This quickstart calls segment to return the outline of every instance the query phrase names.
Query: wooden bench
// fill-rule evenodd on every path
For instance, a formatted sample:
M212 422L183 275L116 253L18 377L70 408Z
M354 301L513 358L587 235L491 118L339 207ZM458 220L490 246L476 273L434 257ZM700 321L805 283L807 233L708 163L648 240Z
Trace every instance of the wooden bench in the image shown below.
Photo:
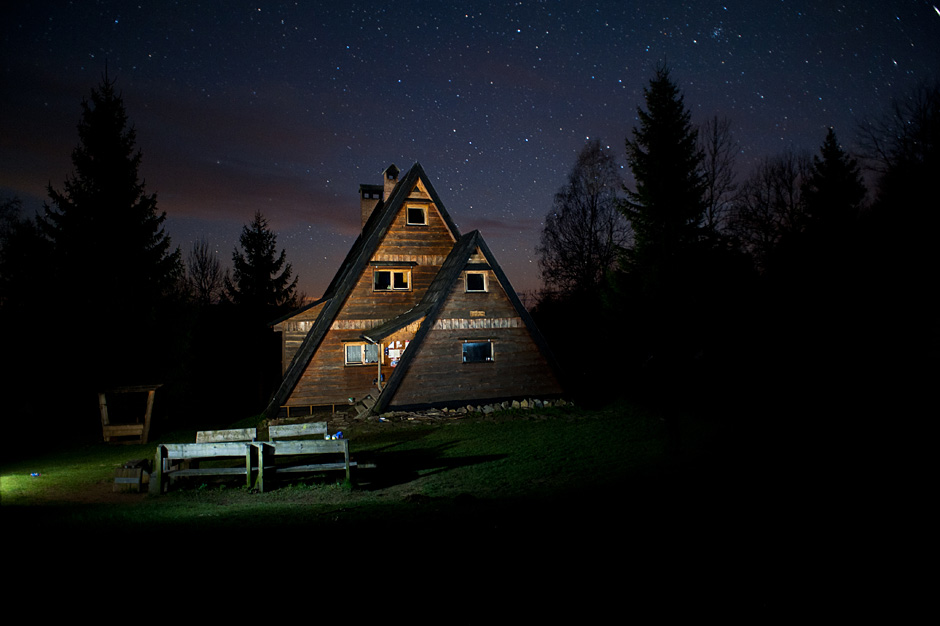
M164 492L170 481L177 477L200 476L219 476L246 475L246 484L250 487L252 483L253 468L261 465L251 462L258 452L253 443L256 438L256 428L227 430L203 431L197 433L197 443L158 444L156 449L153 472L150 479L150 492L159 494ZM201 460L229 460L237 458L244 459L244 466L206 467L198 467Z
M269 426L269 441L254 443L259 451L258 455L259 461L256 485L260 492L264 491L264 475L312 473L326 471L345 471L347 481L351 480L351 468L356 466L356 462L350 460L349 441L345 439L302 439L288 440L288 438L310 436L324 436L327 432L327 425L324 421L311 423L279 425ZM286 464L277 464L277 458L303 457L311 455L332 455L338 459L333 461L322 461L314 463ZM342 461L338 460L342 454Z

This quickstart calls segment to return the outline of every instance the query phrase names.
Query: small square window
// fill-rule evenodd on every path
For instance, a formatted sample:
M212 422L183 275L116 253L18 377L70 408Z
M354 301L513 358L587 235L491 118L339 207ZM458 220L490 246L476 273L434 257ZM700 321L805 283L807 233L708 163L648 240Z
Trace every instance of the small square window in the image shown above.
M494 359L493 345L491 341L468 341L463 343L462 356L464 363L473 363L492 362Z
M487 291L486 286L486 275L482 272L467 272L466 277L466 292L483 292Z
M362 348L360 344L347 344L345 347L346 354L345 359L346 364L363 364Z
M421 207L407 207L407 225L427 225L427 217L426 210Z

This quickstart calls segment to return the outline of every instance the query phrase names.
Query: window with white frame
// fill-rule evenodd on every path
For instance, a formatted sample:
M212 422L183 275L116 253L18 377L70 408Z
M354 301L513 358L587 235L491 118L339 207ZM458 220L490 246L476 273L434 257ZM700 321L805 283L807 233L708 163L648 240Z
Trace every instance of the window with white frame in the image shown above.
M462 345L462 359L464 363L479 363L492 362L494 359L494 349L492 340L465 340Z
M411 271L407 269L374 269L374 276L373 291L406 291L411 289Z
M427 208L420 206L408 206L406 209L406 225L427 225Z
M486 272L466 272L465 283L465 292L486 292L487 290Z
M366 342L356 342L354 343L347 343L344 345L345 357L345 365L362 365L378 363L379 359L379 345Z

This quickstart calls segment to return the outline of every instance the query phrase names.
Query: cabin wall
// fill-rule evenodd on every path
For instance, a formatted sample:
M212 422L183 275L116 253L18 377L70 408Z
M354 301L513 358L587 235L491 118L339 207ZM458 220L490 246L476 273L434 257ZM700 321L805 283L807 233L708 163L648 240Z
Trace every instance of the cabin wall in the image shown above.
M343 320L388 320L411 309L421 300L453 246L454 240L434 205L425 203L428 210L428 224L424 226L406 225L406 209L399 212L370 261L383 264L378 269L407 269L411 271L410 289L406 291L373 291L373 276L376 266L368 266L359 278L337 318Z
M281 339L281 373L284 374L303 341L319 315L326 302L322 302L317 305L304 310L274 326L274 330L280 333Z
M466 272L462 272L447 298L437 319L415 355L389 407L514 397L542 397L560 394L562 390L553 370L531 336L528 329L490 269L487 273L488 292L465 292ZM462 353L464 340L489 340L493 342L494 361L481 363L464 363Z
M545 397L560 394L561 388L553 372L530 337L527 329L524 327L486 331L448 330L431 330L388 407L481 400L516 397ZM462 343L467 338L492 340L494 345L494 361L486 363L462 363Z
M345 346L347 342L359 342L362 329L342 329L328 331L285 405L294 406L345 404L351 396L357 400L371 393L378 373L377 364L345 365Z

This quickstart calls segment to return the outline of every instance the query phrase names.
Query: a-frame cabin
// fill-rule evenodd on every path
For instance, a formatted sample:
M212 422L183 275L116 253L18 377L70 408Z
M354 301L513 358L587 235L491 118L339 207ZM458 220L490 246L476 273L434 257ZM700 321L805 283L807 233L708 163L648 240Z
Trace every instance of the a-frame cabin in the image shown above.
M449 406L531 397L546 398L562 394L560 374L550 350L478 230L461 236L420 164L416 164L399 180L394 164L384 171L384 185L360 185L360 199L363 230L322 298L272 324L282 335L283 379L264 415L274 417L288 409L353 403L371 397L376 412L430 406Z

